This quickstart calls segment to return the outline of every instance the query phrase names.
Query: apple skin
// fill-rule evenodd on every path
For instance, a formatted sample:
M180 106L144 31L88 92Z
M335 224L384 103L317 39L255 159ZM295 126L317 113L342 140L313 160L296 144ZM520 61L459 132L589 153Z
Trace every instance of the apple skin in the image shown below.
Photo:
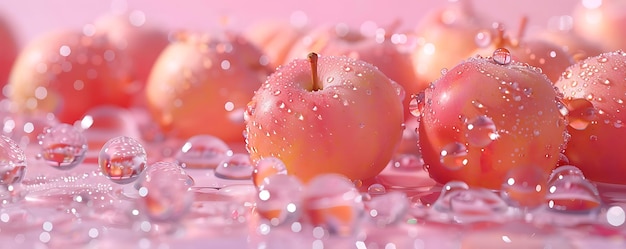
M238 33L225 32L214 34L181 34L179 40L170 43L161 54L154 65L146 86L146 95L148 106L154 118L163 130L171 136L184 139L200 134L207 134L215 136L227 142L244 142L243 133L244 129L243 112L255 91L269 74L271 69L258 63L263 53Z
M128 57L115 48L105 36L88 36L79 31L62 29L48 32L31 41L20 53L13 66L9 80L10 91L9 98L15 103L16 111L24 113L53 113L62 123L72 123L81 119L85 112L98 105L110 105L122 107L128 107L140 89L130 69L130 61Z
M536 69L521 63L513 62L506 65L500 65L489 58L472 58L452 68L425 91L425 104L421 113L419 128L419 144L425 164L431 177L442 184L455 180L464 181L469 185L495 189L499 189L508 171L514 167L535 165L540 168L547 174L556 167L565 137L565 120L561 115L556 103L557 93L552 84L547 77ZM477 145L469 139L469 127L466 121L482 115L489 117L493 122L498 136L486 144ZM455 143L462 144L465 153L457 159L462 159L464 166L452 167L444 164L442 156L444 148Z
M278 68L256 92L245 113L247 140L247 148L254 162L266 157L276 157L284 162L288 173L296 176L305 182L318 175L329 173L341 174L353 180L372 178L382 171L391 158L401 139L404 119L401 99L398 93L398 86L371 64L342 56L321 56L318 61L317 66L319 90L315 90L310 60L297 59Z
M430 82L420 80L415 74L411 51L407 49L403 49L404 44L392 42L389 32L393 30L386 30L385 36L378 37L372 36L367 36L346 26L345 34L337 32L337 28L330 26L322 26L313 30L301 40L293 46L288 58L302 58L307 55L311 50L327 56L347 56L355 59L364 61L374 65L389 78L402 86L406 93L403 101L405 117L410 117L409 108L408 108L410 100L409 95L420 92L426 88Z
M0 56L0 89L6 85L8 81L10 72L13 64L18 54L19 48L17 43L17 39L14 32L11 27L10 23L6 20L0 16L0 52L3 56Z

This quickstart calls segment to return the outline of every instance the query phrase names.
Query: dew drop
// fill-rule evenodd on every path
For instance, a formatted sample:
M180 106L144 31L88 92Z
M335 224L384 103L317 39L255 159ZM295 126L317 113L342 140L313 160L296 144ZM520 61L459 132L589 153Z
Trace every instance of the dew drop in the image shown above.
M511 54L508 49L504 48L497 48L493 53L492 57L493 57L494 62L495 62L501 65L506 65L510 64L511 60Z
M485 147L498 138L498 135L495 124L492 119L484 115L480 115L468 120L466 124L466 137L469 145L477 147Z
M531 166L520 166L509 170L501 187L501 196L509 205L525 209L533 209L538 207L543 204L546 193L547 176L542 170L535 166L529 165Z
M218 164L227 157L232 155L233 153L229 146L223 141L215 136L202 134L204 135L196 135L188 139L178 151L175 156L176 161L184 168L216 168Z
M138 201L139 206L151 221L164 222L172 222L177 221L190 211L194 196L193 192L189 191L191 184L189 175L187 175L183 168L173 162L158 162L149 166L139 181L139 193L140 197Z
M567 177L579 177L584 179L585 177L583 173L578 167L571 165L563 165L556 168L552 171L548 180L549 185L554 183L555 181L560 180Z
M591 122L597 119L597 111L589 100L585 99L574 99L563 103L567 104L568 114L566 117L568 121L569 126L577 130L583 130L587 128Z
M68 170L73 168L80 164L84 159L87 151L87 141L81 130L69 124L61 123L44 130L44 132L38 136L40 147L41 145L41 157L46 163L55 168L64 170Z
M557 212L574 213L588 213L597 210L601 204L600 196L596 187L586 179L578 176L573 176L569 175L554 181L548 186L548 191L546 198L549 210Z
M218 167L215 170L215 176L223 179L234 180L242 180L251 179L254 169L252 163L248 154L240 153L236 153L231 156L226 158L216 166Z
M257 161L254 168L252 175L253 182L256 186L260 186L263 182L264 179L272 175L280 174L283 175L287 174L287 170L285 164L279 158L273 157L266 157Z
M288 224L299 220L302 210L302 203L304 188L303 184L295 176L283 174L267 176L259 186L256 201L256 209L260 216L270 221L272 225Z
M27 166L26 157L24 152L15 141L8 137L0 134L0 177L0 200L0 204L12 200L16 195L17 190L14 185L21 183L22 179L24 178L26 166Z
M467 165L468 163L467 154L467 150L466 146L461 143L457 142L453 142L448 144L443 147L440 153L440 160L443 165L449 169L453 170L457 170Z
M444 185L437 200L433 204L433 208L441 212L451 212L452 210L450 200L454 193L459 191L468 190L469 186L465 182L459 181L450 181Z
M382 184L376 183L371 185L370 185L367 190L370 195L381 195L386 193L386 189Z
M114 183L121 184L126 184L135 181L139 175L143 172L146 167L147 157L144 147L136 140L130 137L124 136L120 136L111 139L105 143L99 153L98 162L101 172Z
M408 107L411 114L415 117L420 117L425 105L425 92L421 92L414 95L413 95Z

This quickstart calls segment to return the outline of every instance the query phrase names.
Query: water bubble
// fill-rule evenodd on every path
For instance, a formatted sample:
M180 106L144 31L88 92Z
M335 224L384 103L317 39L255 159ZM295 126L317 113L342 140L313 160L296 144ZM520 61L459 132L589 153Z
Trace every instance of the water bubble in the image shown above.
M570 100L565 103L567 107L568 111L568 115L566 117L568 121L569 126L577 130L583 130L587 128L591 122L597 119L597 111L593 105L589 100L580 98L582 99L574 99Z
M494 61L495 62L501 65L506 65L510 64L512 59L511 54L509 50L505 48L498 48L495 50L494 51L492 56Z
M297 221L300 217L302 206L302 201L303 185L296 177L289 175L271 175L263 180L263 184L260 184L256 202L256 210L261 216L269 220L272 225L289 224L292 222Z
M376 196L368 202L366 204L367 213L368 213L372 221L378 226L385 226L398 224L406 216L409 206L409 202L405 193L394 191L395 192L390 192L383 195Z
M16 184L19 184L22 180L24 176L27 164L24 152L15 141L4 135L0 135L0 201L4 202L14 197L17 191Z
M194 198L193 192L189 191L191 185L188 176L182 167L175 163L171 162L158 162L149 166L139 181L139 193L140 197L138 200L139 206L151 221L162 222L168 222L177 221L189 211Z
M465 223L489 220L490 221L497 221L497 215L504 213L508 206L496 193L490 190L482 188L471 188L469 189L464 189L448 193L450 211L455 221L461 223Z
M465 182L459 181L450 181L444 185L437 200L433 204L433 208L438 211L443 212L452 212L450 200L453 195L451 195L455 192L463 190L468 190L469 186Z
M233 153L229 146L223 140L211 135L195 135L187 140L176 154L175 158L180 165L185 168L216 168L218 164Z
M354 234L357 227L358 221L362 214L364 208L361 195L350 180L341 175L333 174L324 174L316 177L311 180L305 190L304 197L304 213L312 225L321 227L330 233L345 236Z
M105 143L99 153L98 162L101 172L112 181L119 184L126 184L135 181L138 176L143 172L146 166L147 156L144 147L136 140L130 137L124 136L120 136L111 139Z
M371 195L381 195L386 193L386 189L385 188L382 184L376 183L371 185L370 185L367 190L367 192Z
M467 150L466 146L461 143L457 142L452 143L448 144L443 147L440 153L440 160L443 165L448 168L454 170L460 169L468 164L467 154Z
M240 153L236 153L231 156L226 158L218 164L215 170L215 176L223 179L236 180L242 180L251 179L254 169L252 163L248 154Z
M425 103L425 92L421 92L414 95L413 95L408 107L411 114L415 117L420 117L424 107Z
M266 157L257 161L252 174L253 182L256 186L260 186L263 183L264 179L272 175L280 174L283 175L287 174L287 170L285 164L279 159L275 157Z
M512 206L527 209L534 209L545 203L544 200L546 195L547 175L539 168L533 165L523 166L516 167L508 171L501 188L501 197Z
M489 145L493 141L498 138L498 136L495 124L492 119L484 115L480 115L468 120L466 124L466 137L469 144L473 146L480 147L485 147Z
M601 201L599 193L595 185L584 178L574 174L574 175L565 176L562 178L554 180L548 187L548 192L545 198L548 204L548 208L552 211L568 213L587 213L598 210L601 205Z
M579 177L585 179L585 177L583 173L578 167L571 165L563 165L554 169L551 173L548 179L548 185L552 185L555 181L560 180L567 177Z
M41 158L47 162L50 165L58 169L68 170L73 168L80 164L84 160L87 149L87 141L81 130L71 125L62 123L49 128L45 129L43 133L38 137L41 148Z

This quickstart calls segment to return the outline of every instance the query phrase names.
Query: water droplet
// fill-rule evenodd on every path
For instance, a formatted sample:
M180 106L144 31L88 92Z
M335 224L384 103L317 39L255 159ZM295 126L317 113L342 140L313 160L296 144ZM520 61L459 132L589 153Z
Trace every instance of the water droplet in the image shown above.
M443 147L440 153L440 159L442 164L446 167L453 170L460 169L468 164L467 154L467 150L466 146L461 143L457 142L452 142L454 143L450 143Z
M477 147L485 147L498 138L498 136L495 124L492 119L484 115L480 115L468 120L466 124L466 135L469 145Z
M15 141L4 135L0 135L0 203L11 201L16 196L15 192L19 191L16 187L22 180L24 176L27 164L24 152Z
M227 157L232 155L233 153L229 146L223 140L211 135L195 135L187 140L179 150L175 156L175 158L180 165L185 168L215 168L223 160Z
M140 207L150 220L160 222L172 222L177 221L190 211L189 210L194 199L194 193L189 190L191 186L189 178L184 169L177 164L172 162L158 162L149 166L139 181L139 197L138 202Z
M493 57L494 62L495 62L501 65L506 65L510 64L511 60L512 59L511 54L508 49L504 48L497 48L493 53L492 57Z
M591 122L597 119L597 111L593 105L589 100L585 99L573 99L568 101L563 100L568 110L568 114L566 117L568 121L569 126L575 129L579 130L583 130L587 128Z
M437 200L433 204L433 208L440 212L451 212L452 210L450 202L450 199L453 193L459 191L464 190L468 190L469 186L465 182L459 181L450 181L444 185Z
M240 153L236 153L231 156L226 158L216 166L218 167L215 170L215 176L223 179L236 180L242 180L251 179L254 168L251 163L250 158L248 154Z
M326 78L326 82L328 83L332 83L334 81L334 77L330 76Z
M414 95L413 95L408 107L411 114L415 117L420 117L422 112L425 105L425 92L423 91Z
M98 162L101 172L108 178L115 183L120 184L126 184L135 181L139 175L143 172L146 166L147 158L146 152L143 146L136 140L130 137L124 136L120 136L111 139L105 143L99 153Z
M253 182L256 186L260 186L263 182L264 179L272 175L280 174L283 175L287 174L287 170L285 164L279 159L275 157L266 157L259 160L258 161L255 166L252 175Z
M571 165L563 165L554 169L551 173L548 179L548 185L552 185L555 181L560 180L567 177L579 177L585 179L585 177L583 173L578 167Z
M471 188L469 189L463 189L446 194L447 199L448 197L450 213L453 217L454 221L460 223L467 223L483 221L496 221L499 215L504 213L508 207L504 201L494 192L490 190L482 188Z
M609 60L608 59L607 57L603 55L599 55L597 58L597 61L600 63L605 63Z
M545 198L548 204L548 208L552 211L570 213L586 213L597 210L600 207L601 201L599 193L596 187L590 182L584 178L574 175L570 175L553 181L548 187L548 192Z
M343 69L344 69L345 72L349 72L353 69L348 65L344 65Z
M403 220L409 208L409 202L405 193L394 191L382 195L374 196L366 205L369 216L375 225L382 227L397 224Z
M527 209L534 209L544 204L544 200L546 193L547 176L542 170L535 166L531 165L521 166L511 169L507 174L501 188L501 197L512 206Z
M371 185L370 185L367 190L370 195L381 195L386 193L386 189L382 184L376 183Z
M573 71L570 69L565 69L567 70L563 72L562 75L564 78L565 79L570 79L573 75Z
M256 209L259 214L266 219L268 219L272 225L289 224L298 220L302 212L302 201L304 188L302 183L294 176L283 174L272 175L264 179L262 184L259 185L256 201Z
M273 93L274 96L276 96L280 95L281 91L279 90L275 90Z
M330 233L344 236L353 234L357 227L359 218L364 209L361 195L350 180L341 175L333 174L323 174L314 178L309 182L304 194L304 212L313 226L321 227Z
M78 165L84 160L87 149L87 140L81 131L72 125L61 123L45 130L38 138L41 146L41 158L50 165L58 169L68 170L73 168Z

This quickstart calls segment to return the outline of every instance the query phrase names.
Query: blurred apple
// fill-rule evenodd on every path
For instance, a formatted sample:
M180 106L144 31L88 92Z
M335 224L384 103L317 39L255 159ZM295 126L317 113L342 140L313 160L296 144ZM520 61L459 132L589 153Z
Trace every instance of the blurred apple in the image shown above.
M266 54L268 62L272 68L275 68L290 61L287 58L292 46L302 37L307 33L308 29L305 23L297 23L279 20L265 20L263 21L256 22L245 30L243 34L247 39L258 47Z
M6 20L0 16L0 54L3 54L0 57L0 89L2 89L7 83L12 66L17 56L18 52L18 46L16 38L11 26L10 22Z
M626 24L626 2L622 0L582 0L577 3L575 7L572 15L574 23L572 28L583 37L602 46L605 52L619 50L626 50L626 39L623 34L623 29Z

